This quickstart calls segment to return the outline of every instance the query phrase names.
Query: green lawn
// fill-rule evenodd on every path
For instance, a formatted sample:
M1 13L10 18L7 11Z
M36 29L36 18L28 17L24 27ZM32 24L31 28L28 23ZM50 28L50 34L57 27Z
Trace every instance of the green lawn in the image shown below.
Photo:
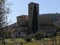
M53 43L53 41L52 40L48 38L44 38L44 40L33 41L31 42L26 42L24 39L20 38L16 38L16 40L15 41L11 41L11 39L7 39L5 40L6 44L7 45L20 45L20 42L23 42L23 45L44 45L42 44L48 45L52 45ZM60 36L58 36L57 38L56 36L57 44L58 45L60 45ZM0 44L0 45L4 45L2 44Z

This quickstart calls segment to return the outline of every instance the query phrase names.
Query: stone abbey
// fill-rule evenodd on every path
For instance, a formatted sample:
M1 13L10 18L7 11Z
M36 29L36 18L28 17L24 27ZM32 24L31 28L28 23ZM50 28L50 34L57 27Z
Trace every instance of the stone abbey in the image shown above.
M39 14L39 4L37 3L32 2L28 4L28 15L25 15L17 16L17 22L14 24L10 25L10 29L12 29L12 28L18 32L16 33L17 37L19 37L25 34L31 34L35 33L39 31L44 33L46 35L50 34L53 35L57 28L56 27L54 23L54 22L58 21L56 20L56 16L57 18L59 14L60 15L59 13L55 13L47 14Z

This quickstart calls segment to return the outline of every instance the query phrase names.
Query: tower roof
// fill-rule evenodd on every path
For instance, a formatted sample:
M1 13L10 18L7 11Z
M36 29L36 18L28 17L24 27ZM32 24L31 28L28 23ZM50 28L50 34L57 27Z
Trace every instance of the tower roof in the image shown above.
M31 2L28 4L37 4L39 3Z

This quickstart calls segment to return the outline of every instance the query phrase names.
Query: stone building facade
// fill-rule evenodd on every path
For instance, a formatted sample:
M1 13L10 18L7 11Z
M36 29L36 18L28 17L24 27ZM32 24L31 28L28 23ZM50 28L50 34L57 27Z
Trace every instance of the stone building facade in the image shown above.
M26 15L19 16L17 17L17 23L19 26L20 27L20 30L23 30L24 33L24 30L25 30L25 34L28 34L28 33L34 33L38 31L45 33L47 35L47 34L51 34L56 31L57 28L56 28L56 26L53 24L52 18L50 16L41 16L39 15L39 4L35 3L32 2L28 4L28 16ZM21 29L22 28L22 29ZM26 28L26 29L25 29Z
M39 16L39 4L31 2L31 3L28 4L28 15L24 15L20 16L17 17L17 26L18 24L17 29L17 35L16 33L17 37L24 37L29 34L34 33L36 33L38 31L45 33L46 35L50 34L53 35L57 29L55 25L53 23L53 17L49 16L54 14L40 14ZM56 13L56 15L57 15L57 14ZM47 15L48 15L48 16L47 17Z

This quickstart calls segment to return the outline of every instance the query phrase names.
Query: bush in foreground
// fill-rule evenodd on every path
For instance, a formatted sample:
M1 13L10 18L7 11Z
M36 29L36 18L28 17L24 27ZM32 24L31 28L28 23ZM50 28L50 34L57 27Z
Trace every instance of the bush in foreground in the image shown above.
M31 42L31 37L29 35L26 39L26 42Z
M41 32L37 32L34 34L34 38L37 40L39 40L43 38L44 36L45 35Z

